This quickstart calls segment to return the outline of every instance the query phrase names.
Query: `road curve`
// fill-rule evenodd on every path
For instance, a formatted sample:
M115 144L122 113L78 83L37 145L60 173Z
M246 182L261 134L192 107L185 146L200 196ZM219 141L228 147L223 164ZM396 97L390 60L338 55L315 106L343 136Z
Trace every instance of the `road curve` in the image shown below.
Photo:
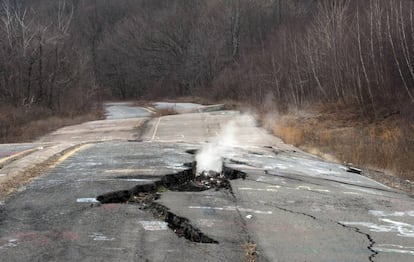
M44 174L7 198L0 206L0 255L3 261L252 261L353 261L412 261L414 257L414 204L411 197L367 178L347 171L346 167L317 158L284 143L257 126L252 118L235 111L219 111L166 116L150 120L140 133L133 124L129 125L129 134L100 141L91 139L82 147L57 163ZM189 175L188 170L194 160L193 153L210 144L217 149L227 168L248 176L232 180L228 189L198 191L185 189L176 190L172 187L158 188L159 198L151 204L166 211L160 216L155 209L146 209L135 202L102 204L96 201L97 196L115 194L119 197L149 184ZM184 237L180 228L170 229L165 216L172 216L181 223L214 241L214 243L196 243ZM141 136L131 140L132 133Z

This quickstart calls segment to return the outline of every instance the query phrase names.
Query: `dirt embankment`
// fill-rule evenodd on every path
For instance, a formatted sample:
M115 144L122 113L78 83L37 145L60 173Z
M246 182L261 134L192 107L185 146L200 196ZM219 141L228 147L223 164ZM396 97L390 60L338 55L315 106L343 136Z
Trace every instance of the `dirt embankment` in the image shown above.
M351 163L358 166L383 171L387 174L414 181L414 121L410 119L411 113L385 109L379 112L374 120L365 117L361 117L358 111L348 106L324 105L322 106L315 106L309 109L276 117L270 117L273 121L265 121L267 126L272 130L275 135L280 137L286 142L328 159L344 163Z

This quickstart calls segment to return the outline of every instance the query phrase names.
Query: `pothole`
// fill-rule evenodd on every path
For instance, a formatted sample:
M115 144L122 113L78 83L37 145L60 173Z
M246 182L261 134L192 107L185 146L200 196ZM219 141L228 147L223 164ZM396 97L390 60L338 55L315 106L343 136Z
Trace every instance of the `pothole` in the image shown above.
M199 192L212 189L217 190L228 190L233 194L231 186L230 180L239 179L245 179L247 175L243 172L224 166L221 173L211 172L206 172L196 175L196 162L191 163L186 163L185 166L192 167L174 174L169 174L162 177L158 180L150 183L138 185L128 190L116 191L101 195L96 198L101 204L118 203L126 203L139 205L141 209L151 212L156 218L168 223L168 227L179 237L184 237L192 242L203 243L217 244L217 241L209 237L191 223L187 218L176 215L167 208L153 201L158 199L162 193L168 191L191 192Z

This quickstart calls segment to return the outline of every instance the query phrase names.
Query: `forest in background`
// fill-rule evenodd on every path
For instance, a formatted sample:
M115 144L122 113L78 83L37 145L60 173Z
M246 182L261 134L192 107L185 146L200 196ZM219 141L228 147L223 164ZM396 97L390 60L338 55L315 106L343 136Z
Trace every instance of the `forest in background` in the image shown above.
M0 142L30 140L34 134L45 132L55 125L65 125L58 119L90 114L86 119L100 117L99 104L104 100L149 100L184 97L201 97L210 101L236 101L250 106L265 114L271 112L282 114L305 109L310 105L324 105L310 126L297 125L298 121L308 121L301 118L293 123L283 123L274 132L286 140L299 133L291 142L299 146L314 140L311 146L329 145L331 149L340 145L349 145L349 155L340 158L363 164L368 162L386 168L392 165L398 165L406 170L414 170L410 160L414 150L412 132L414 123L414 1L406 0L0 0ZM360 133L350 132L345 140L338 139L344 134L344 128L352 127ZM41 122L38 133L26 124L33 121ZM333 120L327 127L320 128L327 118ZM333 127L343 128L328 134L325 130ZM395 160L403 155L404 166ZM343 114L326 117L334 111ZM339 123L335 122L339 118L347 119ZM397 115L398 121L388 120ZM386 119L387 125L378 127ZM361 160L367 156L372 160ZM390 147L383 148L390 141ZM380 158L377 153L384 151Z
M224 99L240 100L253 105L276 104L279 110L289 107L299 107L310 102L339 102L357 106L361 113L373 117L380 113L384 105L412 106L414 99L414 1L405 0L170 0L0 0L0 103L20 107L40 106L61 113L86 111L100 98L138 99L185 96L200 96L215 100Z

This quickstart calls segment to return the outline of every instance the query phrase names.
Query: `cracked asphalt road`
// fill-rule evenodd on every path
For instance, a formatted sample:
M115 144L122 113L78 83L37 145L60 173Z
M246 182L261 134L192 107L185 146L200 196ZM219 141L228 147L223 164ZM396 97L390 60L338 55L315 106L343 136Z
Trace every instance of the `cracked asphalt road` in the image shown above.
M69 138L74 143L88 143L80 149L66 156L43 175L27 184L0 203L0 261L246 261L246 243L256 244L257 261L414 261L414 200L402 192L389 188L363 176L347 172L345 167L324 161L286 144L254 125L239 126L235 135L242 143L233 150L224 153L225 166L248 173L246 179L231 180L232 190L209 190L201 192L163 192L157 202L178 216L187 218L192 225L220 244L199 244L179 237L163 223L161 219L133 204L99 204L95 199L98 195L127 189L160 180L163 176L189 169L183 164L194 161L194 156L186 152L191 149L200 149L207 141L211 141L227 123L241 115L236 111L224 111L177 115L151 119L143 126L149 115L136 115L131 118L130 112L144 111L128 109L123 118L121 105L111 104L114 113L101 130L93 123L87 123L81 127L70 127L51 134L34 145L0 145L0 152L7 157L19 152L45 145L45 149ZM7 173L8 165L15 165L44 149L22 156L4 166L0 171ZM120 123L127 123L120 132Z

